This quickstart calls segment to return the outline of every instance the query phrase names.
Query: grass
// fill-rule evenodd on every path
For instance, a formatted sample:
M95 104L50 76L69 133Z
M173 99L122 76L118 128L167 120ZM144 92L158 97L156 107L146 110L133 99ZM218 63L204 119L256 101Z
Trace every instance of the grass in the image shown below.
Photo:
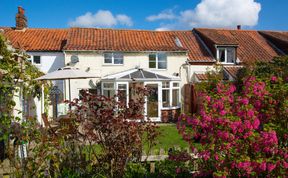
M157 138L157 144L152 149L157 153L162 148L167 154L167 151L170 149L168 148L173 148L176 146L181 148L182 149L189 147L188 143L183 140L181 135L179 134L175 124L159 124L159 128L160 134ZM145 150L147 151L147 145L144 145Z

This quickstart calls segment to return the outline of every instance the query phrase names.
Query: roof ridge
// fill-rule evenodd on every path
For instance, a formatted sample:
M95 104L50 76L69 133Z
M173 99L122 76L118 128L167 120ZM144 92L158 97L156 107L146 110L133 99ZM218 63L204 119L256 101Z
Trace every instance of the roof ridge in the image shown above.
M84 29L99 30L108 30L123 31L136 31L151 32L192 32L192 28L191 30L169 30L159 31L155 30L141 29L130 29L114 28L105 28L89 27L72 27L69 29Z

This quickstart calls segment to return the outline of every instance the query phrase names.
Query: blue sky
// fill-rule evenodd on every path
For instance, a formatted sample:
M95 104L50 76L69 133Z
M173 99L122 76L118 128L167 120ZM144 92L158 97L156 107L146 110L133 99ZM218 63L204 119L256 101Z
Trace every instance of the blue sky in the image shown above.
M156 29L161 30L186 29L190 29L194 27L219 27L234 28L238 24L242 24L246 29L275 30L288 30L288 22L287 13L288 1L286 0L199 0L112 0L1 0L0 9L0 26L15 26L15 15L17 11L17 6L22 6L26 11L26 15L28 18L29 27L54 28L66 28L71 26L92 27L117 28L148 29L152 30Z

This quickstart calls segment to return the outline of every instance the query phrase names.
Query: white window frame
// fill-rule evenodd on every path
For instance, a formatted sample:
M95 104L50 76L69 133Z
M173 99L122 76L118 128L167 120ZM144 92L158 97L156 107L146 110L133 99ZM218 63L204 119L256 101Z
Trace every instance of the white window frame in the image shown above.
M120 66L124 65L124 54L120 52L107 52L103 53L103 65L113 65ZM121 64L115 64L114 58L114 54L117 54L118 53L122 54L123 58L122 61L123 59L123 63ZM112 54L112 62L110 63L105 63L105 54Z
M159 54L161 54L161 53L161 52L157 52L159 53L150 53L148 56L148 68L150 69L163 70L167 70L168 66L168 62L167 57L168 59L167 53L163 52L162 52L163 53L166 55L166 68L164 69L159 69L158 62L159 64L158 57L159 59ZM150 60L149 56L151 55L155 55L156 57L156 63L155 68L150 68Z
M162 90L160 91L165 90L169 90L169 106L167 107L163 107L163 103L161 103L162 105L162 109L176 109L180 108L180 100L181 102L180 98L181 99L180 95L181 97L180 90L180 82L170 81L169 84L169 89L167 88L163 88L162 86ZM177 89L179 91L178 98L178 105L176 106L172 106L173 102L173 89ZM176 83L179 85L176 87L174 87L173 84ZM163 84L161 85L163 86Z
M31 61L31 64L38 66L40 66L42 63L42 57L39 55L34 55L32 56L28 59L27 59L30 63ZM40 63L39 64L34 62L34 58L35 56L39 56L40 58Z
M158 86L158 117L156 118L152 118L154 117L149 118L150 120L154 122L161 121L162 115L162 114L161 110L163 109L162 98L162 82L144 82L144 86L148 85L149 84L157 84ZM147 121L148 116L147 118L148 113L147 106L148 108L147 104L148 98L147 96L144 97L145 101L145 103L144 107L145 105L144 112L145 118Z
M104 97L104 90L114 90L115 95L116 94L115 87L115 82L101 82L101 93ZM113 88L106 88L105 89L104 84L113 84Z
M235 64L236 60L236 48L232 47L218 47L216 48L217 52L217 60L223 64ZM234 59L234 63L232 62L227 62L227 55L228 57L227 52L228 48L234 48L234 52L235 54ZM225 61L223 62L220 61L220 55L219 51L221 50L225 50Z
M116 92L114 93L118 94L119 86L119 85L124 84L126 85L126 104L128 108L129 100L129 82L116 82ZM117 96L116 101L118 101L118 97Z

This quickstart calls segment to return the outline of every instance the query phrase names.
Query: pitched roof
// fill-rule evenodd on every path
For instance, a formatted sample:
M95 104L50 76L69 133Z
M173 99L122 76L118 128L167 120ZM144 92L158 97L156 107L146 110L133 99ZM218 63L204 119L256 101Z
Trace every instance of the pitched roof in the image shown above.
M183 51L188 52L189 60L203 60L212 61L213 57L209 55L208 51L201 45L194 34L190 31L158 31L136 30L122 30L108 29L86 28L72 28L69 33L68 38L67 44L64 49L67 50L100 50L123 51Z
M241 66L224 66L224 70L231 76L235 79L237 78L238 73L241 68L244 68Z
M0 29L4 29L4 33L5 37L9 40L14 48L19 48L23 49L27 51L61 51L64 45L65 45L65 41L67 37L68 31L70 29L47 29L33 28L29 28L22 30L16 30L13 28L9 28L5 27L7 28L0 28Z
M288 32L272 31L260 31L258 32L270 41L278 48L286 54L288 54Z
M204 81L208 80L208 76L209 75L205 74L194 73L196 78L201 81Z
M280 55L280 52L275 49L265 38L256 31L250 30L238 30L216 29L208 29L198 28L194 30L201 35L199 36L204 37L208 38L209 43L210 42L214 44L212 45L237 45L238 47L237 52L237 56L242 62L257 61L269 61L273 59L275 57Z
M128 81L151 81L177 81L182 80L177 76L170 75L164 74L160 74L154 71L149 70L140 68L134 68L128 70L113 74L107 75L102 78L102 80L107 80Z

